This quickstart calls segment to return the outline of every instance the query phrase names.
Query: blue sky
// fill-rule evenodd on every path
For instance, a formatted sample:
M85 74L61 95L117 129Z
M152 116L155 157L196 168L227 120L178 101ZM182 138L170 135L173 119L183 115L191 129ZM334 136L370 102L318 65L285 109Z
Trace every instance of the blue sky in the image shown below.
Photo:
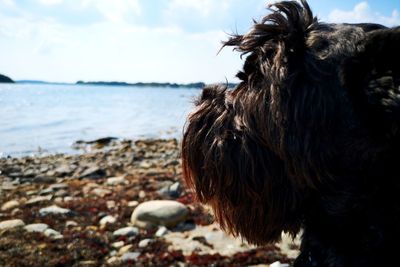
M8 75L14 79L32 79L62 82L74 82L78 80L106 80L136 82L194 82L199 81L212 82L235 81L234 76L242 63L238 54L226 48L217 56L221 40L225 40L228 33L236 32L243 33L250 27L252 18L257 19L266 14L265 5L275 1L261 0L0 0L0 73ZM347 0L309 0L309 4L321 20L329 22L372 22L384 24L388 26L400 25L400 0L379 0L369 1Z

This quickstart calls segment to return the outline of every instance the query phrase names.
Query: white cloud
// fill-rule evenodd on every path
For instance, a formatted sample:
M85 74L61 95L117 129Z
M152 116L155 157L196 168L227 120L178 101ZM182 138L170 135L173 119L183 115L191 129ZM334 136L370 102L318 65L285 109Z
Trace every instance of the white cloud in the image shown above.
M62 3L64 1L62 0L39 0L39 3L43 5L57 5Z
M127 16L139 16L141 13L141 7L139 1L140 0L86 0L81 0L81 8L90 8L94 7L108 20L115 23L120 23L124 21Z
M14 7L15 5L15 4L14 0L0 0L0 4L3 4L9 7Z
M78 80L116 80L132 82L142 81L187 82L203 81L210 82L224 81L226 76L231 82L240 64L239 56L227 49L217 56L221 40L226 38L223 32L213 31L194 34L186 32L175 26L155 27L137 26L123 22L117 24L110 21L86 25L65 25L50 19L27 17L13 17L0 14L0 22L2 26L0 30L0 59L0 69L15 79L40 79L44 80L74 82Z
M351 23L363 23L367 22L372 23L377 23L389 26L394 26L400 24L400 18L399 13L396 9L392 11L391 16L385 16L379 13L372 10L367 2L359 2L351 11L347 11L336 9L330 13L328 18L330 22L339 23L344 23L342 22Z
M229 0L221 0L217 1L209 0L201 0L203 1L195 0L171 0L167 8L167 12L175 15L183 11L190 12L196 12L193 14L199 14L206 17L210 15L215 11L220 12L224 12L230 7Z

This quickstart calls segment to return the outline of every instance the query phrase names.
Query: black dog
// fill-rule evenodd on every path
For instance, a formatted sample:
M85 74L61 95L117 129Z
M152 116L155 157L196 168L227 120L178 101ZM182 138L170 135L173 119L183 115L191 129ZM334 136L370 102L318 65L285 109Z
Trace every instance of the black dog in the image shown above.
M400 28L389 28L375 24L328 24L319 22L313 15L306 1L300 3L292 1L281 2L272 6L273 11L244 35L234 35L223 46L232 46L247 56L242 70L237 76L242 82L232 91L221 85L205 87L188 120L182 146L184 176L201 202L211 205L222 228L251 242L259 245L279 240L282 230L295 235L303 228L301 252L295 263L296 267L304 266L333 267L400 266L398 251L400 240Z

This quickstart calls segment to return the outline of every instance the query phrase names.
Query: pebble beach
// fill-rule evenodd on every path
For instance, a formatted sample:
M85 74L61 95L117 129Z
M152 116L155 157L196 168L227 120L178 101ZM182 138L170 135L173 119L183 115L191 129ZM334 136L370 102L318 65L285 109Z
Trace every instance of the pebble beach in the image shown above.
M106 138L90 142L75 142L76 154L41 155L18 157L0 157L0 266L262 266L281 267L290 266L298 252L298 241L285 236L281 243L258 247L251 246L239 238L234 238L223 233L215 222L209 210L197 203L182 179L179 142L175 139L118 140Z

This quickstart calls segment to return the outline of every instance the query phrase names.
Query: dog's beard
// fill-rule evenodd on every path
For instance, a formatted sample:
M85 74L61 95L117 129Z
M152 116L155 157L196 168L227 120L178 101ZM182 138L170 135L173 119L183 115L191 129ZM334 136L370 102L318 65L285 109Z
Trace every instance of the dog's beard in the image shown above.
M266 96L266 92L261 90L249 90L245 86L232 91L223 86L211 86L204 89L201 97L196 103L196 107L189 117L183 140L182 152L184 173L188 185L194 189L198 198L202 202L210 205L213 209L215 217L220 224L222 228L235 235L239 235L253 243L260 244L280 239L282 229L294 234L299 230L300 198L285 170L284 163L278 154L274 152L279 145L279 140L273 140L272 136L277 130L275 126L268 127L267 123L274 124L274 120L268 117Z

